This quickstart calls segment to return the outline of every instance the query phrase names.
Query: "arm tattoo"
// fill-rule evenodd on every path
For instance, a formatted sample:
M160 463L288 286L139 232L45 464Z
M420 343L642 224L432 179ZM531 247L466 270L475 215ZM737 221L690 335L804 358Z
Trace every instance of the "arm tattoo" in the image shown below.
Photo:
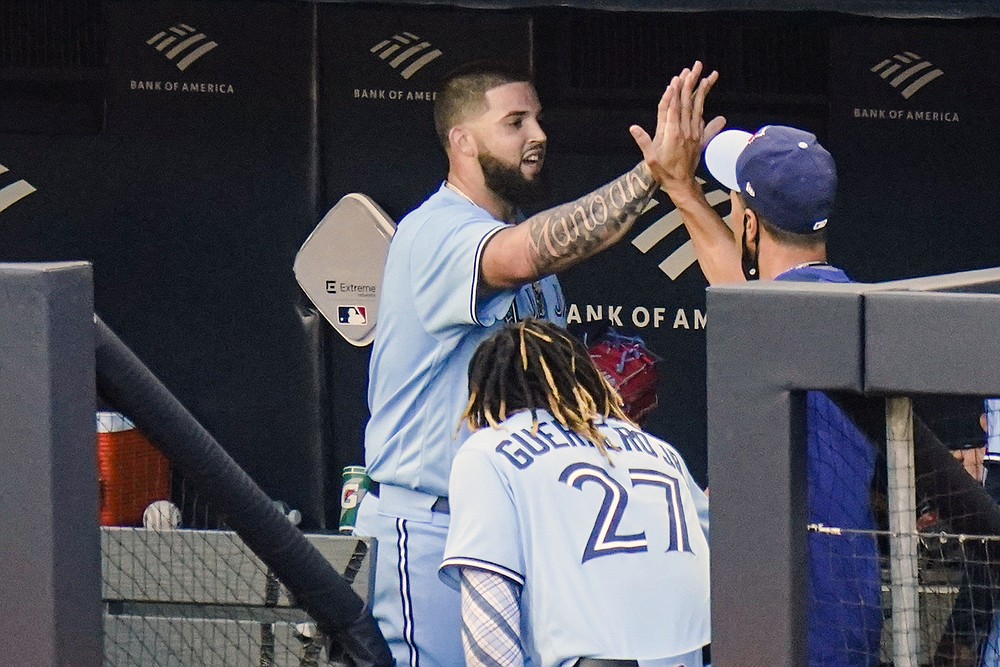
M523 667L524 659L520 642L520 585L500 574L465 566L461 571L461 585L462 641L468 667Z
M540 275L556 272L569 261L587 258L602 249L611 240L628 229L640 215L659 186L643 162L629 172L579 199L547 210L532 217L522 223L529 225L530 256L534 266Z

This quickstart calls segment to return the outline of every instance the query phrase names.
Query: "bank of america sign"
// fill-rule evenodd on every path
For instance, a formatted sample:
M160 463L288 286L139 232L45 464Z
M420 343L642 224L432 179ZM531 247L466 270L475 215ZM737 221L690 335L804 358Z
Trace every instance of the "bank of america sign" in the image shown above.
M162 54L176 66L182 72L210 51L218 46L216 42L209 39L195 28L185 23L179 23L166 30L160 31L149 39L146 43Z
M23 180L18 180L0 188L0 212L1 212L37 190L32 185ZM0 164L0 175L8 172L8 168Z
M943 71L914 52L905 51L882 61L871 68L871 72L876 73L892 87L898 90L903 99L908 99L929 83L943 75Z
M443 54L440 50L432 46L429 42L410 32L401 32L381 41L373 46L370 51L399 73L401 77L408 80L426 65Z

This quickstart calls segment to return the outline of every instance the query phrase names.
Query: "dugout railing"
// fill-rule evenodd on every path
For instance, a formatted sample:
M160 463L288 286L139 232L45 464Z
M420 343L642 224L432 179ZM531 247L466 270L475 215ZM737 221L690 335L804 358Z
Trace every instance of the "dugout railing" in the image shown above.
M330 648L326 657L333 662L370 667L391 664L391 656L368 608L374 542L339 536L314 535L307 539L129 349L94 315L92 269L87 262L0 264L0 471L0 561L5 569L0 581L0 636L4 636L3 664L39 666L121 664L230 664L251 653L259 664L306 664L297 656L276 663L276 630L312 619ZM170 529L174 526L97 530L98 487L95 415L97 389L110 404L128 414L212 506L221 511L233 533Z
M807 663L806 608L808 598L805 448L805 391L820 390L884 406L895 422L881 423L883 444L889 427L889 475L897 473L895 511L901 519L889 530L900 571L891 573L888 598L896 634L891 640L895 664L918 664L911 625L920 621L904 611L915 607L904 598L915 594L914 576L903 571L916 539L916 529L906 525L913 513L906 474L913 474L913 430L908 397L924 394L1000 395L1000 269L987 270L876 284L839 285L774 282L709 288L708 295L707 359L709 476L712 505L712 650L714 667L761 665L793 667ZM917 448L919 465L934 466L973 504L982 503L985 519L964 526L994 526L990 499L961 477L961 467L928 435ZM903 460L891 464L892 452L902 452Z
M105 606L104 629L104 667L181 667L187 665L258 665L272 667L344 667L357 664L342 655L331 655L314 619L299 606L294 596L234 532L222 530L152 530L139 528L101 527L102 597ZM308 533L304 535L365 602L371 601L375 558L373 538Z

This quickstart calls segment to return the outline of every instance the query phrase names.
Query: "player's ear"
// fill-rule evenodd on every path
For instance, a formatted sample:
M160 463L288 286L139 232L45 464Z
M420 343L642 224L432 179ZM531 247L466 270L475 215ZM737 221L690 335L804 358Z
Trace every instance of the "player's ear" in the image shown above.
M759 222L755 212L748 208L744 209L744 217L743 224L745 228L747 239L753 239L757 237Z
M469 157L474 157L478 155L478 146L475 137L469 129L463 125L457 125L448 132L449 144L453 151Z

